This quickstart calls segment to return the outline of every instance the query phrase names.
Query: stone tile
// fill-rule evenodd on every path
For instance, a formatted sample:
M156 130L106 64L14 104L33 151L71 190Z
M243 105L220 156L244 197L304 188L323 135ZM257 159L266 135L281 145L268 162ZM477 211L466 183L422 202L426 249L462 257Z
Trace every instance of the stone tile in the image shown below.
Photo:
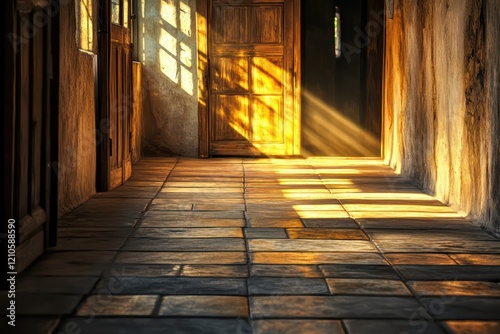
M159 297L155 296L136 295L132 296L110 295L92 295L87 297L76 313L77 316L146 316L151 315Z
M464 230L471 230L476 231L481 229L470 222L463 219L455 218L440 218L436 217L432 218L406 218L402 217L400 218L360 218L356 220L366 229L409 229L413 230L417 229L430 230L428 229L437 230L451 230L455 229Z
M296 320L289 319L285 320L260 320L252 322L254 330L253 334L302 334L306 333L323 334L344 334L341 322L337 320Z
M457 265L457 263L449 256L445 254L419 253L388 253L384 255L392 264L397 265Z
M245 209L245 205L243 204L230 204L210 203L201 203L197 204L195 204L194 203L193 210L198 211L209 211L226 210L230 211L231 210L239 210L244 211Z
M357 229L342 229L320 228L312 228L292 229L288 228L287 232L291 239L312 239L351 240L368 240L368 237L361 230Z
M248 289L249 295L325 295L330 294L324 279L314 278L299 278L277 277L270 278L254 277L250 277L248 280Z
M349 218L328 218L326 219L303 219L304 225L309 228L346 228L355 229L360 228L353 219Z
M500 266L500 254L450 254L449 256L461 265L491 265Z
M489 280L500 281L500 266L396 266L397 270L401 273L404 278L408 280L485 280Z
M376 265L354 264L329 264L327 265L319 265L320 268L323 273L324 277L337 278L347 278L370 279L399 279L399 277L394 270L390 266L386 265Z
M194 181L186 178L182 181L177 180L173 180L174 178L169 177L164 185L164 188L174 188L178 187L183 188L183 187L194 188L235 188L243 190L243 180L237 181L227 180L218 182L214 181L210 181L202 180Z
M159 312L159 316L178 316L201 317L234 317L247 318L249 313L248 310L248 302L247 297L231 296L164 296L161 305Z
M458 297L452 296L448 297L440 296L442 297L426 298L421 298L422 303L425 305L429 312L435 319L446 320L458 320L462 319L473 320L500 320L500 300L499 298L477 297Z
M57 251L67 251L90 250L101 250L108 251L119 250L125 242L126 238L112 238L95 237L91 238L58 238L56 247L52 248L52 250Z
M367 231L374 240L410 240L414 241L418 240L421 241L440 242L444 241L463 242L488 241L496 241L495 238L484 231L479 229L477 230L434 230L430 229L426 230L408 230L395 228L390 230L385 229L368 229Z
M322 272L319 270L318 266L310 265L252 265L250 268L250 275L256 277L292 277L315 278L322 278L323 276Z
M385 253L402 253L400 252L417 253L426 250L426 252L439 253L500 253L500 242L496 241L472 241L462 240L464 241L457 240L453 241L443 240L427 240L423 239L419 240L405 239L394 240L375 240L375 242L380 249Z
M328 278L326 280L331 294L336 295L381 295L404 296L409 296L412 294L401 281L397 280L367 279L337 278Z
M464 320L460 321L447 321L442 324L448 329L450 333L459 334L487 334L500 333L500 321L471 321Z
M285 251L294 252L312 252L316 251L321 252L377 252L376 248L368 241L348 240L318 240L296 239L287 239L289 240L275 239L264 240L258 239L249 240L249 250L256 252L272 251L279 252Z
M242 277L248 277L248 269L247 265L184 265L181 272L180 276L193 277L231 277L235 278Z
M98 284L95 291L98 295L102 290L106 291L111 286L115 294L145 294L149 295L154 294L173 294L202 295L246 295L246 284L245 279L239 278L203 278L181 277L113 277L102 279Z
M469 281L414 281L409 283L418 296L442 296L446 295L451 296L483 296L500 297L500 284L491 282Z
M414 298L404 297L383 297L361 296L257 296L250 299L252 317L273 318L316 318L320 319L349 318L393 318L408 319L420 305Z
M117 253L110 251L65 251L57 252L49 251L42 256L33 266L26 271L26 274L37 276L100 276L109 262L110 264Z
M196 239L175 239L153 238L130 238L125 244L122 249L126 251L188 251L192 252L215 251L246 251L244 240L240 238L216 238L204 239L200 238Z
M151 228L155 227L160 228L201 228L224 227L243 227L247 225L244 219L201 219L196 218L190 219L184 219L180 218L177 220L166 220L159 217L152 218L150 217L141 218L140 227L146 227Z
M145 212L143 217L160 219L165 221L172 220L176 221L180 220L203 219L245 219L243 211L178 211L172 212L166 211L154 211L149 211Z
M252 252L250 256L252 264L302 264L306 265L321 264L357 264L380 265L386 264L385 260L377 253L343 253L313 252Z
M71 328L81 329L81 334L108 334L112 333L121 334L154 333L163 333L168 328L168 334L189 334L187 333L206 334L237 333L243 329L247 334L251 330L247 321L240 318L232 319L189 318L150 318L124 317L114 318L111 317L107 318L97 318L88 323L87 318L70 318L63 321L56 333L65 332L65 328L70 324Z
M105 277L125 277L129 276L140 277L166 277L179 276L181 268L181 265L155 264L117 264L105 273Z
M302 221L299 219L286 219L288 218L283 219L271 218L272 219L266 218L254 218L249 220L249 225L253 228L276 228L299 227L303 227Z
M85 215L78 217L71 217L65 216L59 219L58 223L58 227L77 227L81 228L85 227L94 228L132 228L137 222L141 215L138 214L133 216L113 215L102 216L98 217L90 217Z
M24 316L17 315L15 321L15 326L14 328L7 323L12 320L6 319L0 322L0 332L3 333L38 334L42 334L53 333L59 322L59 317L46 317Z
M91 291L98 279L97 277L49 277L27 276L21 276L18 280L16 290L21 293L31 293L78 294L85 294Z
M184 199L192 201L198 199L216 199L214 200L223 199L243 199L243 193L200 193L178 192L161 192L155 197L158 199Z
M15 301L16 303L16 316L29 315L44 315L48 316L59 315L67 315L71 314L79 303L83 296L72 294L57 294L53 293L49 294L35 293L37 294L29 293L21 293L17 292ZM1 309L0 314L7 315L7 306L9 302L7 298L7 294L0 294L0 303Z
M120 252L116 259L116 263L143 264L245 264L247 261L245 252L163 252Z
M150 238L243 238L242 228L220 228L216 227L208 228L151 228L139 227L131 237Z
M114 228L106 227L108 228L90 227L80 227L72 226L70 227L58 227L57 233L59 238L126 238L131 234L132 230L131 228Z
M388 319L380 320L367 320L355 319L343 320L349 334L371 334L375 333L394 334L445 334L446 332L433 322L425 319L414 320L412 317L412 320L392 320Z
M288 237L287 233L286 233L285 229L279 228L246 228L245 231L245 237L248 239L287 239Z

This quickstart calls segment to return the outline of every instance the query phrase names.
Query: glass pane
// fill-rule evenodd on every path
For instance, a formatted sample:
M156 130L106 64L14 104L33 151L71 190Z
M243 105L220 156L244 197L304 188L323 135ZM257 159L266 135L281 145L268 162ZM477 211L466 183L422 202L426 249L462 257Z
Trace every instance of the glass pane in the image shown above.
M113 24L121 25L120 24L120 0L111 0L111 20Z
M129 27L129 21L130 17L129 12L129 0L123 0L123 26L127 28Z

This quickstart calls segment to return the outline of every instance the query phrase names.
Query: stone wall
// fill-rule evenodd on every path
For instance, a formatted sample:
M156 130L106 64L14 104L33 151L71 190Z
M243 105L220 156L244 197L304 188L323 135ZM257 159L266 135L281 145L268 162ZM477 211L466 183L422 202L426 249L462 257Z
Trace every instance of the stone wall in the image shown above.
M386 29L386 58L384 108L384 150L386 161L404 176L415 181L418 186L471 218L492 229L500 229L500 218L499 97L500 50L497 46L500 33L500 5L497 0L426 0L417 2L409 0L396 0L394 19L388 19Z
M144 141L143 146L150 151L158 151L171 154L189 156L198 156L198 135L197 66L196 57L197 53L196 36L196 0L145 0L139 5L138 18L139 29L138 44L139 61L143 64L144 106Z
M79 50L77 43L75 1L65 1L60 7L60 69L59 122L59 178L58 195L59 201L58 206L60 215L69 212L95 194L96 160L95 137L95 118L94 77L93 70L95 54Z

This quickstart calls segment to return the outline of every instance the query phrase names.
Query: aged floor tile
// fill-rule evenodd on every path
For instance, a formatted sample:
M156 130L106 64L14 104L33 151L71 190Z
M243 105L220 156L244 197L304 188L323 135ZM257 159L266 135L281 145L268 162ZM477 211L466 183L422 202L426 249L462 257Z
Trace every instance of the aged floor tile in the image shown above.
M255 334L302 334L306 333L323 334L344 334L341 322L337 320L259 320L251 323Z
M417 295L424 296L441 296L445 295L452 296L483 296L500 297L500 284L491 282L469 281L415 281L410 283L411 287L413 288Z
M244 264L247 260L244 252L224 252L223 254L216 252L121 252L118 256L116 260L117 263L121 263L138 264L142 263L151 264Z
M500 320L500 299L498 298L478 297L446 296L442 296L438 298L422 298L421 301L426 307L430 315L431 315L437 319L450 320L466 319L469 320Z
M457 263L449 256L445 254L439 254L417 253L386 253L385 256L389 262L395 265L457 265Z
M397 270L408 280L485 280L500 281L500 266L442 266L433 265L425 266L408 266L396 266Z
M401 296L411 296L410 292L402 282L398 280L366 279L336 278L328 278L326 280L331 294L336 295L378 295Z
M382 320L348 320L344 320L348 334L372 334L376 333L393 334L445 334L446 332L433 322L426 319L410 320L392 320L388 319Z
M269 239L265 240L259 239L249 240L250 250L254 252L264 252L268 251L283 252L301 252L299 251L308 252L376 252L375 248L369 241L349 240L318 240L296 239L283 240L279 239Z
M250 297L252 317L275 318L321 318L325 319L340 318L393 318L408 319L420 305L415 299L408 297L383 297L361 296L258 296L254 297Z
M368 238L361 230L357 229L343 229L321 228L305 228L301 229L293 228L288 228L287 232L291 239L325 239L356 240L368 240Z
M162 299L159 315L164 316L178 316L201 317L233 317L248 318L248 301L246 297L230 296L220 296L214 295L212 296L164 296Z
M221 228L213 227L211 228L139 228L131 237L150 238L243 238L242 228Z
M461 320L459 321L448 321L444 322L445 327L449 329L450 333L459 334L485 334L500 333L500 321L473 321Z
M450 254L449 256L461 265L491 265L500 266L500 254Z
M357 264L378 265L382 265L386 264L384 259L377 253L348 253L340 252L336 253L320 252L251 252L251 262L254 264L302 264L306 265L315 264Z
M78 277L66 276L56 277L25 276L17 281L17 291L23 293L32 293L77 294L85 294L91 291L98 279L97 277Z
M287 239L288 237L287 233L286 233L285 229L279 228L246 228L245 231L245 237L248 239L281 239L279 238Z
M247 265L183 265L180 275L188 277L226 277L231 278L248 277L248 269Z
M127 241L123 247L123 250L130 251L164 251L168 252L175 251L190 251L194 252L215 251L245 251L245 246L244 241L240 238L211 238L185 239L173 238L167 240L163 238L132 238Z
M322 278L323 276L322 272L319 270L318 266L308 265L252 265L250 268L250 275L257 277L293 277L316 278Z
M248 280L248 289L249 295L325 295L329 294L327 286L324 279L314 278L300 278L278 277L267 278L259 277L250 277Z
M399 278L393 268L387 265L377 265L355 264L336 264L332 265L328 264L329 265L321 265L319 266L325 277L338 278L351 278L374 279L397 279Z
M78 316L144 316L151 315L155 306L158 296L151 296L135 295L131 296L115 295L91 295L85 299L83 303L79 308L76 314Z

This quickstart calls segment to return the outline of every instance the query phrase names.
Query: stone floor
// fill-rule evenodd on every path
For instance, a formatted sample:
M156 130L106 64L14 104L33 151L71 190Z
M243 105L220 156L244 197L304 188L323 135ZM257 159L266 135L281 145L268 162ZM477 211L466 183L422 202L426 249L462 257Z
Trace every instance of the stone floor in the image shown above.
M500 333L500 242L449 208L400 178L378 160L326 159L248 159L234 158L205 160L166 158L145 158L134 170L133 176L126 184L111 192L99 194L60 220L58 245L17 279L17 332L70 334L155 333L277 334L282 333L381 333L385 334L432 333ZM1 310L6 310L4 298Z

